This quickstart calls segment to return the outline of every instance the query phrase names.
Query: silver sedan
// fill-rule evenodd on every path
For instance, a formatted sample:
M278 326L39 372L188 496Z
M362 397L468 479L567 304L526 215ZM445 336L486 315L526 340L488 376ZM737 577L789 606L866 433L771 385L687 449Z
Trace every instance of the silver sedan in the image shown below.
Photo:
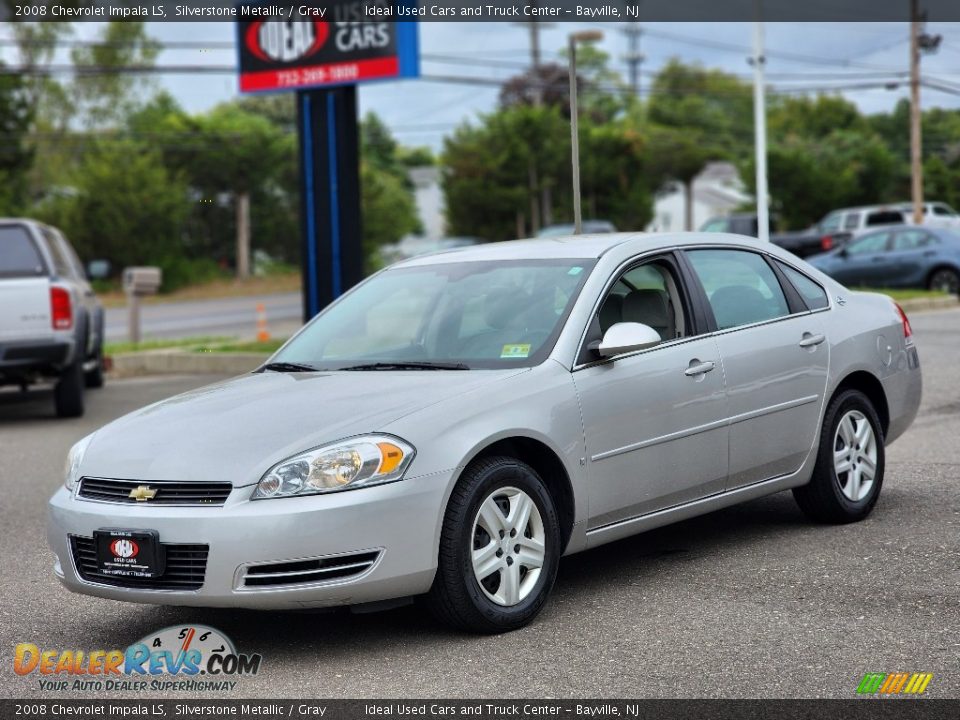
M877 502L884 477L884 448L910 426L920 402L921 373L908 319L887 296L852 292L778 247L730 234L622 234L501 243L411 259L374 275L325 309L257 371L154 404L111 423L75 445L68 459L65 485L50 500L48 533L58 578L74 592L127 601L171 605L297 609L342 605L383 607L421 595L441 620L482 633L514 629L532 620L548 600L560 557L742 501L790 489L806 515L819 522L845 523L865 518Z

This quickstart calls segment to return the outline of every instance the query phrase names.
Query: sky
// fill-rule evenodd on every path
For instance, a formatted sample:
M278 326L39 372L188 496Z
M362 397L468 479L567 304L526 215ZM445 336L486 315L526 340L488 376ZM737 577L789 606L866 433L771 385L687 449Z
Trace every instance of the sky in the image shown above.
M906 78L909 56L908 27L907 23L765 23L764 30L767 53L768 84L777 87L820 88L900 81L896 89L881 87L842 90L843 94L867 113L887 111L909 93ZM443 136L464 121L496 107L497 88L421 79L363 85L359 93L361 114L372 110L382 117L403 144L441 147ZM530 60L528 29L508 23L426 22L419 27L423 75L466 76L502 79L521 72ZM649 85L651 76L672 57L748 77L753 73L747 62L754 33L753 23L687 23L643 23L639 49L644 56L642 84ZM166 49L158 58L157 65L235 65L236 50L218 45L234 42L234 25L229 22L185 23L148 23L148 34L160 41L207 41L219 44L211 49ZM960 23L928 23L927 32L944 36L938 53L922 57L923 75L954 84L959 89L953 94L928 88L922 90L922 106L960 108ZM159 81L188 111L201 111L238 95L236 75L165 75ZM627 40L624 23L561 23L541 29L543 62L556 60L569 32L590 27L605 32L599 47L611 55L611 66L626 76ZM93 39L98 29L96 23L77 23L74 39ZM1 55L9 62L16 62L8 46Z

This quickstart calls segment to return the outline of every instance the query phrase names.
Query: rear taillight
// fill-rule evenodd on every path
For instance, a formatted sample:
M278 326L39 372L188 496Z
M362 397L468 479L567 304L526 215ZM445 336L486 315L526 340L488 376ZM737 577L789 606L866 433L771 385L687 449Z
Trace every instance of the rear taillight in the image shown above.
M53 330L66 330L71 328L73 324L71 299L68 291L61 287L51 287L50 295L51 303L51 317Z
M912 337L912 329L908 318L901 306L896 303L894 303L902 322L903 331L905 340L910 340Z
M822 235L820 242L822 251L827 251L832 249L834 245L834 241L832 235Z

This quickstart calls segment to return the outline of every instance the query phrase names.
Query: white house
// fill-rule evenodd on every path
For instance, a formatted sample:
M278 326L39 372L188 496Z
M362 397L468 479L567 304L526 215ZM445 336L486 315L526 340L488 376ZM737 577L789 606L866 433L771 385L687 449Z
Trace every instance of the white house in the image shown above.
M711 217L727 215L745 203L752 201L752 197L744 192L744 186L735 167L728 162L714 162L706 165L702 172L693 181L693 225L691 229L696 230ZM654 217L645 230L650 231L684 231L686 201L683 185L677 182L666 186L663 191L656 196L654 203Z

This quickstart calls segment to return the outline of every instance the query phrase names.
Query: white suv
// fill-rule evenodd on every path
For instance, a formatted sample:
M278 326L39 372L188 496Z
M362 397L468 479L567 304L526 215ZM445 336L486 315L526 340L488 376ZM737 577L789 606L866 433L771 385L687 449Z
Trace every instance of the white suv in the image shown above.
M84 410L84 388L103 386L103 309L95 296L75 251L57 229L30 219L0 219L0 385L19 385L23 390L38 380L55 379L54 398L57 415L63 417L81 416Z

